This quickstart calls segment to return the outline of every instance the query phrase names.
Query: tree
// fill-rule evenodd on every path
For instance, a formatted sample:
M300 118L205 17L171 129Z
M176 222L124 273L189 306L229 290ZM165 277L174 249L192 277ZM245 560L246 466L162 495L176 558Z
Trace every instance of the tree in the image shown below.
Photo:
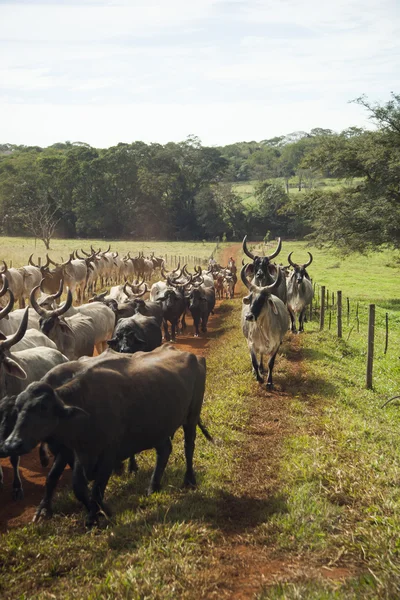
M319 244L336 244L346 251L364 251L385 244L399 248L400 244L400 96L393 94L391 100L384 105L372 105L363 97L355 101L367 109L378 127L376 131L368 131L352 128L337 135L323 136L313 152L304 159L303 165L328 172L344 181L344 185L336 191L316 190L306 195L303 205L303 209L313 221L315 229L314 237Z

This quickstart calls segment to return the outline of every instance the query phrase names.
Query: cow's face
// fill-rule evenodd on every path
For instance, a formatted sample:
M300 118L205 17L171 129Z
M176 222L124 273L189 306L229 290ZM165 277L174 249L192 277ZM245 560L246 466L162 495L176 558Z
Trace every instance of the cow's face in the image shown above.
M242 300L243 304L248 305L249 309L244 318L248 321L257 321L265 304L269 297L269 293L265 290L260 291L262 292L252 292Z
M121 353L133 353L145 350L146 346L146 341L141 336L141 332L133 322L128 324L122 324L116 328L113 338L107 341L107 343L111 349Z
M70 420L87 414L82 409L72 406L66 406L48 384L38 382L32 384L23 392L17 397L15 405L17 412L17 416L16 423L13 430L4 443L4 450L8 453L24 454L31 451L35 447L39 441L43 440L50 436L62 420Z
M192 308L196 308L200 307L202 299L202 295L199 289L193 289L190 294L189 299L189 307Z
M302 283L304 278L306 275L306 270L304 266L302 265L297 265L297 263L294 267L294 275L293 275L297 283L300 284Z

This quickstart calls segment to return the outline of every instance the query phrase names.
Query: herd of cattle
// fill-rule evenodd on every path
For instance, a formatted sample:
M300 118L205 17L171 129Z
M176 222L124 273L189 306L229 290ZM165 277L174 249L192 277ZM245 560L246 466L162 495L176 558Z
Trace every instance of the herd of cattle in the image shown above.
M135 455L146 449L156 448L156 462L148 493L159 490L162 476L172 449L171 439L180 426L184 432L186 467L184 486L194 486L193 456L197 425L208 439L212 439L200 418L206 379L205 360L168 344L161 346L163 329L165 341L175 341L177 334L186 328L185 316L188 309L192 316L195 336L207 331L207 323L217 298L233 298L237 279L237 268L232 258L225 268L211 259L207 271L197 267L191 274L186 265L167 272L162 257L119 257L117 252L90 249L92 253L72 253L68 261L57 264L48 257L44 265L34 265L31 256L26 267L10 270L3 261L0 284L0 457L9 457L14 470L13 499L20 499L23 495L19 469L19 457L39 445L41 465L48 466L48 447L55 458L46 479L44 495L34 518L52 515L52 498L58 481L67 464L72 468L74 493L87 509L87 526L93 526L101 512L110 513L102 498L112 472L121 470L122 462L129 457L129 471L137 470ZM299 313L300 331L303 327L305 308L312 298L312 287L306 269L312 261L300 266L288 260L293 269L285 278L285 270L271 261L281 250L280 239L276 251L269 256L257 257L248 250L245 237L243 250L252 261L241 268L241 279L250 292L243 300L242 324L258 382L263 382L263 355L268 359L268 386L272 386L272 370L276 354L288 326L289 315L295 332L295 316ZM149 281L158 268L161 279L150 286ZM95 293L99 285L112 287L108 292ZM86 304L79 304L89 292L92 296ZM66 301L59 305L62 292L66 290ZM90 495L87 481L94 481ZM17 299L21 308L12 310ZM23 308L28 298L31 308ZM79 305L73 306L73 293Z

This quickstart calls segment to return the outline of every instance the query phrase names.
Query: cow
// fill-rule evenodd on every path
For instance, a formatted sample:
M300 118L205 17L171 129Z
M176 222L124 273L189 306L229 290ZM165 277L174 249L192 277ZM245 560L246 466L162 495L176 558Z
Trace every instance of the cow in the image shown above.
M67 299L64 304L55 310L51 311L44 309L38 305L35 299L35 293L38 288L34 288L31 293L30 300L32 306L39 315L39 323L41 331L56 343L58 349L71 360L76 359L84 355L92 356L96 337L95 325L92 318L81 314L75 314L69 317L63 317L72 305L72 292L67 287Z
M7 278L8 284L8 288L12 293L14 297L19 303L20 309L24 308L24 280L23 273L18 269L12 268L8 268L7 264L3 259L3 266L0 271L0 275Z
M167 282L168 286L162 296L157 296L157 301L161 304L163 312L163 317L164 339L168 341L175 341L179 322L182 317L182 329L186 328L185 320L186 304L185 289L191 282L191 277L186 283L178 285L171 280ZM168 322L171 323L171 336L169 333L168 326Z
M8 290L9 300L6 306L0 310L0 332L6 336L14 334L18 331L22 320L25 313L25 309L18 309L14 311L12 310L14 305L14 296L11 290ZM40 329L38 315L33 311L29 311L28 322L28 328L38 330ZM7 279L5 277L3 289L8 285Z
M24 316L16 333L4 339L0 339L0 442L4 441L8 423L13 414L13 397L20 393L29 384L40 379L55 366L67 362L68 359L55 349L47 347L32 347L21 350L14 350L25 336L28 323L28 307L24 311ZM10 456L10 460L13 467L14 476L12 497L16 500L23 497L22 485L18 470L19 462L18 453L7 453L0 447L0 457ZM42 464L45 464L46 456L42 447L40 453ZM2 480L2 472L0 467L0 484Z
M149 317L138 314L134 314L132 317L124 318L118 321L112 338L107 341L110 348L118 352L125 353L134 353L140 351L149 352L161 345L162 339L161 326L154 317Z
M150 482L149 494L160 490L162 477L172 449L171 439L181 425L184 430L186 466L184 485L192 488L197 484L192 464L197 425L210 440L210 435L200 420L205 384L205 359L186 352L181 352L168 345L147 353L140 352L132 355L120 354L108 351L85 370L76 372L74 377L59 387L53 387L44 381L30 385L16 400L18 415L16 425L3 445L7 453L27 453L42 439L57 442L74 451L73 482L74 493L87 509L86 526L91 527L97 522L100 512L111 514L104 502L104 492L115 464L146 449L155 448L157 455L156 465ZM67 464L60 451L56 479ZM88 480L95 480L89 496ZM74 370L74 362L69 366Z
M251 357L254 372L259 383L264 383L263 376L264 372L263 357L268 357L268 366L267 389L273 389L272 373L276 355L289 325L289 316L285 304L274 294L279 288L284 278L279 268L276 281L271 285L260 287L249 282L245 275L247 264L241 270L241 280L251 293L242 300L243 305L241 318L242 330L247 342ZM258 355L261 357L258 362Z
M214 284L218 299L222 299L223 298L224 288L224 277L222 273L218 274L215 280Z
M226 299L230 298L231 300L234 296L234 281L232 276L230 275L226 275L223 279L223 288L225 295Z
M278 242L277 247L273 253L269 255L260 257L255 255L248 250L247 245L247 234L243 240L243 251L253 262L252 268L254 275L252 282L255 286L262 287L273 284L276 280L278 275L278 267L270 261L274 258L280 253L282 246L281 238L278 238ZM287 292L285 279L283 277L275 295L281 299L286 305L287 297ZM251 268L249 264L248 268Z
M209 315L213 311L215 304L215 290L212 288L205 288L201 285L192 288L188 298L189 300L189 310L192 316L195 329L194 337L199 337L199 326L201 321L201 328L202 332L207 332L207 326Z
M125 303L119 304L118 303L116 315L117 320L139 314L149 317L154 317L159 325L161 326L163 319L163 310L160 302L145 301L141 298L136 298Z
M312 254L308 252L310 258L308 262L300 265L292 262L291 258L293 251L288 255L288 261L293 270L289 275L287 279L287 305L291 321L291 331L296 334L296 315L299 314L299 332L304 332L304 320L307 305L311 303L313 296L313 287L308 274L306 268L311 265L313 259Z
M48 271L53 277L53 289L50 290L45 276L42 286L45 292L54 293L54 285L57 281L57 290L60 283L60 279L63 279L64 285L69 287L72 294L76 291L77 302L80 303L83 301L86 285L88 269L84 259L74 259L74 253L71 253L68 261L58 264L53 261L47 254L47 261L55 266L55 271Z

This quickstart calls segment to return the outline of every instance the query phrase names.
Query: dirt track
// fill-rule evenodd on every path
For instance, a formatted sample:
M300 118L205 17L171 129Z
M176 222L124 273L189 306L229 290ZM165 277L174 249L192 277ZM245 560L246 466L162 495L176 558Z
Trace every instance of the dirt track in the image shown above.
M0 531L5 531L9 529L25 525L31 521L43 494L43 488L48 470L40 465L38 449L21 458L21 467L20 472L24 490L24 500L15 502L11 500L12 482L12 468L8 459L0 459L4 475L4 485L0 492ZM222 317L218 310L221 301L217 301L215 314L210 316L207 335L194 338L191 317L187 319L188 325L185 335L179 335L177 345L180 349L196 353L202 356L206 356L210 343L218 334ZM225 249L221 259L222 264L226 264L230 256L238 251L239 246L236 244ZM62 476L59 486L69 485L71 481L71 473L68 467Z

